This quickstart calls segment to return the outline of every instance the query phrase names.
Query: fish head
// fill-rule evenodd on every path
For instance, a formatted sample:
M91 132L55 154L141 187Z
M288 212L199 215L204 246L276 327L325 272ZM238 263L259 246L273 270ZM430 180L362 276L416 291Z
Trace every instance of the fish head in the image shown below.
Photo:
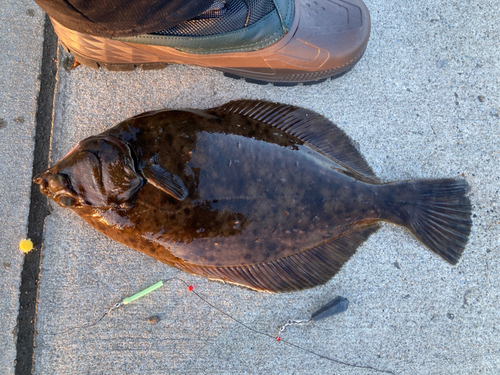
M116 137L109 135L100 135L87 138L82 141L52 167L34 178L34 182L40 185L40 191L63 207L79 208L88 207L107 209L127 206L143 184L143 179L137 171L137 166L129 145Z

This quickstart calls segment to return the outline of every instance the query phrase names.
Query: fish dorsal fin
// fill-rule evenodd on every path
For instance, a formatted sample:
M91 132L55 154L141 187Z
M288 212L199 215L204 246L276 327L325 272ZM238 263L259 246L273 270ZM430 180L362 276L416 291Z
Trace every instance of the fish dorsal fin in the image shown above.
M357 173L361 179L367 180L367 182L380 182L370 167L345 133L328 119L312 111L289 105L253 100L237 100L211 110L238 114L255 120L263 122L280 129L302 140L332 158L338 163Z
M161 166L156 164L152 164L141 169L148 182L149 183L168 194L174 198L180 201L184 200L188 195L188 190L184 184L180 177L170 173L162 168Z
M200 266L186 263L177 265L186 271L209 278L225 281L262 291L277 292L287 292L310 288L325 283L334 276L354 253L359 246L373 233L379 229L378 223L360 228L328 242L302 252L293 255L268 262L245 266L214 267Z

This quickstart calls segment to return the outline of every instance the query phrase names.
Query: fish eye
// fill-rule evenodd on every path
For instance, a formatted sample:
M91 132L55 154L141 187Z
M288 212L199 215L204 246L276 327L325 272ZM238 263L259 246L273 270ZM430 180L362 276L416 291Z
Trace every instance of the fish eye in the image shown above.
M48 182L50 190L54 191L55 192L60 190L66 187L66 180L62 175L58 174L56 174L50 178L49 182Z
M76 204L76 200L74 198L67 196L61 196L60 198L59 196L58 202L61 206L66 207L71 207L75 205Z

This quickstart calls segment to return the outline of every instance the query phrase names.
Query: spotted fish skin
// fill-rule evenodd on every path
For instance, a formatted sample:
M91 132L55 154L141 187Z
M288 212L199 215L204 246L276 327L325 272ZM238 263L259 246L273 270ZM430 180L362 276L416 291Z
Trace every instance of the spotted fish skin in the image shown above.
M370 234L377 230L379 221L386 221L406 227L429 248L454 265L460 258L470 232L470 203L466 195L467 186L463 180L417 180L382 184L344 133L329 121L314 112L291 106L255 101L237 101L209 110L165 110L141 114L125 121L99 135L83 141L64 158L34 180L40 184L41 191L63 206L69 206L93 227L112 238L170 265L198 275L230 282L265 291L290 291L323 284L335 274Z

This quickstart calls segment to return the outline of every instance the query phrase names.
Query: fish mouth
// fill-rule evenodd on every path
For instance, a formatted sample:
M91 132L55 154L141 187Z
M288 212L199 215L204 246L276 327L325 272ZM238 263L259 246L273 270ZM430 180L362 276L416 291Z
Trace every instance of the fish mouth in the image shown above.
M82 202L80 198L71 187L71 183L68 176L59 173L53 174L50 169L37 175L33 178L33 182L39 185L40 189L40 192L50 198L63 207L80 207Z

